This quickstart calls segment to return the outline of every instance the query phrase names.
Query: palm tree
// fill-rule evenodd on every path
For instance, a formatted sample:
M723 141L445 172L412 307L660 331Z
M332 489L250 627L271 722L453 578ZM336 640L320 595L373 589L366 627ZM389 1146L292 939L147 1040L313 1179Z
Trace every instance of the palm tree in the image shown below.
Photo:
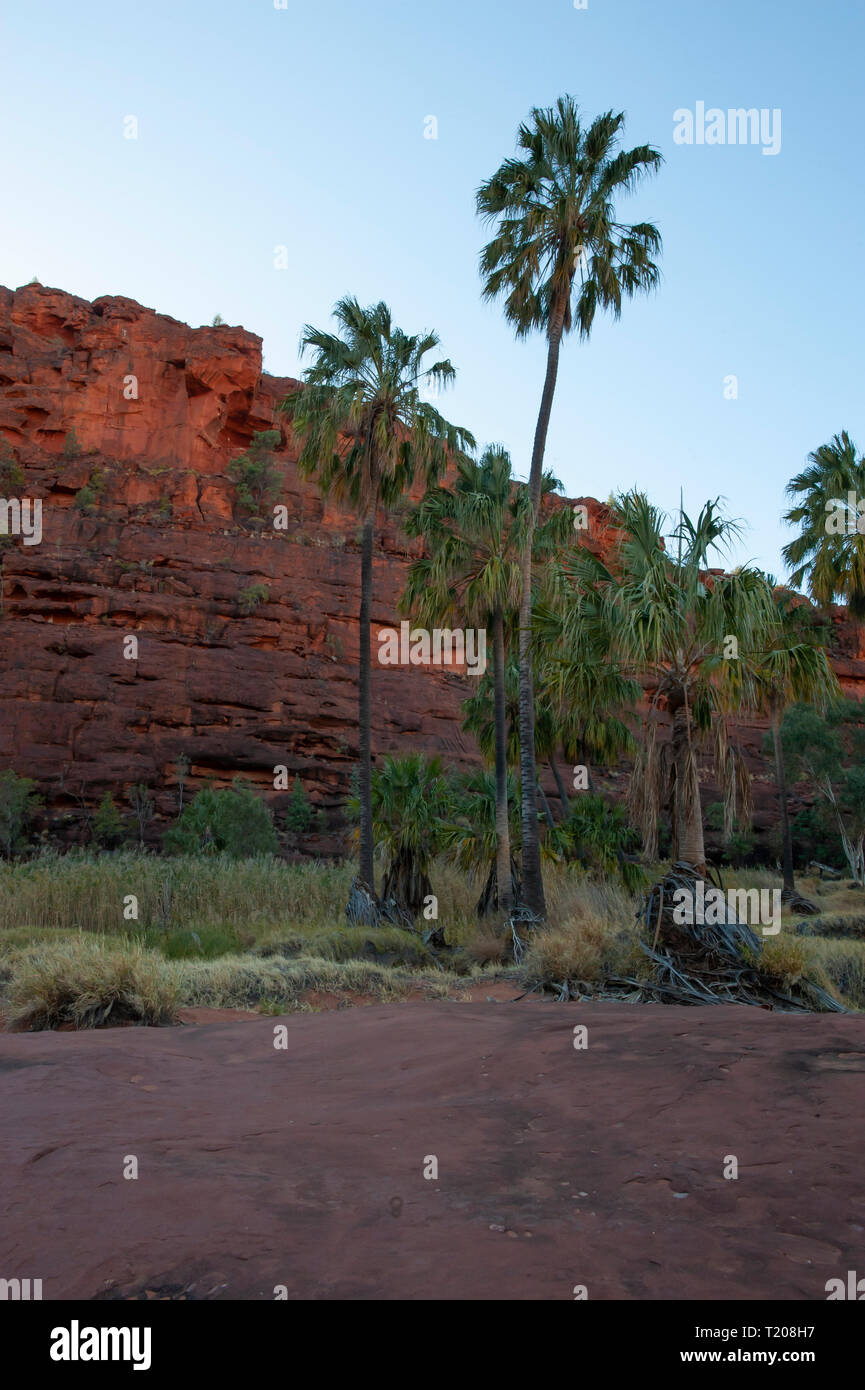
M826 633L813 622L814 612L801 599L799 605L788 589L775 590L777 630L774 638L765 652L757 654L751 664L762 708L769 720L779 802L782 839L783 886L785 900L795 897L793 850L781 732L781 726L786 708L793 703L811 704L822 713L833 702L840 698L841 690L822 642Z
M496 889L498 906L509 916L512 908L508 801L508 763L505 745L505 707L506 617L519 603L521 576L519 560L528 517L528 496L525 489L513 489L510 456L502 446L492 445L485 450L479 462L464 460L459 463L454 487L431 490L406 518L405 529L411 537L424 537L429 552L412 564L400 608L430 626L443 622L492 628L494 707L494 750L496 786Z
M534 108L518 134L519 157L507 159L477 193L477 211L483 220L496 224L495 234L480 256L484 298L505 297L505 316L521 338L538 329L547 337L547 367L533 447L529 485L534 518L538 514L546 439L556 382L562 336L576 328L581 338L588 340L599 308L619 317L623 300L657 285L660 271L652 258L660 248L660 235L652 223L622 224L615 219L614 197L632 192L644 175L658 170L663 158L650 146L620 149L624 113L606 112L584 129L575 99L563 95L551 109ZM524 888L528 906L541 918L545 913L536 804L531 647L532 582L532 542L530 525L522 557L523 582L520 610L520 719Z
M580 549L569 563L576 598L569 621L575 633L583 623L612 634L612 654L625 672L645 677L654 690L651 720L632 780L631 806L642 833L648 859L656 856L658 814L669 798L673 808L673 857L704 873L705 855L696 748L698 732L715 734L715 764L725 785L726 818L732 825L737 799L746 800L750 784L744 762L726 743L726 716L736 710L760 708L762 695L755 670L778 640L778 618L771 585L763 573L746 565L729 574L707 575L709 549L722 549L739 534L739 524L720 515L717 500L706 503L695 523L683 511L672 535L674 554L665 545L666 517L636 490L615 499L621 534L609 567L586 549ZM670 768L664 770L654 715L664 706L671 719Z
M454 799L449 820L442 828L441 845L443 851L470 880L484 882L476 907L477 917L486 916L502 898L498 858L501 842L498 818L499 797L495 774L486 769L478 769L454 780ZM519 821L515 820L509 826L510 861L503 881L510 887L510 900L515 901L518 895L518 873L514 855L518 852L520 831ZM508 773L506 802L509 811L516 803L516 789Z
M475 445L470 432L447 421L421 394L422 390L443 388L454 380L455 370L447 359L423 365L440 341L432 331L410 336L393 325L390 310L383 301L364 309L353 296L339 300L333 312L340 332L335 335L306 325L301 340L302 351L316 354L299 387L282 404L302 442L298 465L303 473L316 476L321 493L349 498L362 518L359 699L359 881L375 897L374 844L371 790L371 682L370 619L374 528L378 505L392 506L421 472L428 486L437 481L449 457Z
M852 617L865 619L865 534L859 528L858 500L865 502L865 460L845 430L808 455L808 466L791 480L786 489L788 497L800 499L784 516L786 523L801 526L801 533L782 550L783 558L793 571L789 583L798 588L806 577L808 593L820 606L827 607L839 600L847 600ZM851 508L850 493L855 499Z
M386 756L372 774L372 804L377 853L386 866L381 901L392 901L412 918L416 917L432 892L430 867L440 845L444 828L450 817L453 794L442 760L437 756L426 758L418 752L402 757ZM360 810L359 797L353 795L348 802L349 814L357 820Z
M612 635L586 612L577 632L571 621L573 594L568 578L567 551L546 566L535 609L533 628L538 668L536 679L536 744L543 742L543 736L537 732L538 705L543 703L548 761L555 778L566 819L571 813L570 801L559 775L554 753L560 747L567 764L585 766L588 792L595 793L592 763L608 766L636 749L634 736L622 716L636 705L642 694L641 685L623 671L613 655Z

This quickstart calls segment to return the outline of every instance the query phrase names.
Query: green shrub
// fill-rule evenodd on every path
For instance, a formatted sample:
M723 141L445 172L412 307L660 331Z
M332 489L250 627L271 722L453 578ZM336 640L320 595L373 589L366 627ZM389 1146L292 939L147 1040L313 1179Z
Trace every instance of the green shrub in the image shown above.
M620 805L608 802L600 795L583 791L578 797L567 819L549 834L549 845L567 861L578 863L603 880L618 878L629 891L637 891L645 882L645 873L633 857L640 844L639 833L629 826L625 809Z
M33 780L19 776L11 769L6 768L0 775L0 850L7 859L26 845L25 832L41 802L36 792L37 784Z
M122 841L124 834L123 820L111 794L106 792L98 807L93 820L93 838L98 845L107 849L115 848Z
M269 591L267 587L261 584L254 584L240 591L238 598L238 608L245 616L253 613L260 604L269 601Z
M0 445L0 496L7 497L26 486L26 476L24 471L19 465L9 445Z
M208 786L202 787L171 829L166 832L163 843L166 851L173 854L225 853L235 858L246 858L259 854L275 853L278 843L269 806L237 778L231 787L218 790Z
M75 429L71 428L66 434L64 440L62 448L62 456L66 459L72 459L78 456L81 452L81 447L79 443Z
M300 778L296 775L293 788L285 815L286 828L291 832L298 835L303 835L310 829L314 818L314 812L308 797L303 788Z
M246 452L231 461L227 472L234 482L238 500L242 507L252 515L261 516L277 493L281 479L280 470L274 465L273 450L279 445L281 436L279 430L266 430L255 433Z
M92 511L98 505L105 487L105 480L102 471L96 468L89 479L87 484L76 493L74 500L74 506L79 510L86 513Z

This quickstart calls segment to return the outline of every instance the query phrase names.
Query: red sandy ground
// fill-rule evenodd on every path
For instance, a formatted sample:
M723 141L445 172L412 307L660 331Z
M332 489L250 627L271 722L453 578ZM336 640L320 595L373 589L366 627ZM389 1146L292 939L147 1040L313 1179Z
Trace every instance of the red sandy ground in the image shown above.
M865 1071L865 1017L783 1016L751 1008L499 1003L475 998L265 1018L207 1014L181 1028L0 1035L4 1122L0 1142L0 1276L42 1278L44 1299L126 1296L171 1284L188 1289L189 1298L272 1299L278 1284L293 1298L572 1299L575 1285L586 1285L590 1299L825 1299L825 1281L865 1267L862 1082ZM138 1181L121 1177L126 1154L138 1157ZM724 1158L738 1156L739 1180L723 1179ZM588 1026L588 1050L572 1046L576 1023ZM286 1025L288 1049L274 1049L274 1029ZM422 1176L428 1155L438 1157L438 1179Z

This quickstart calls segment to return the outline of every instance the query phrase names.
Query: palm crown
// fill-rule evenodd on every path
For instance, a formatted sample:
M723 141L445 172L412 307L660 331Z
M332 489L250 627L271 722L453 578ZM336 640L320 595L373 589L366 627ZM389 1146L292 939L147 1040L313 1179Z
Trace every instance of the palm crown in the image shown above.
M424 388L440 388L452 382L456 374L449 360L438 360L424 367L424 359L440 345L436 333L409 335L393 325L390 310L383 301L366 309L350 296L337 303L333 314L343 334L329 333L306 325L302 337L302 351L316 354L302 385L282 403L303 441L298 463L302 472L317 472L320 489L348 497L363 512L378 497L388 506L411 485L419 468L429 481L438 477L450 456L475 447L470 432L447 421L421 394Z
M546 330L560 313L565 333L576 325L582 338L589 336L598 308L609 310L618 318L623 298L656 286L660 273L653 259L661 245L660 234L652 223L625 224L615 220L615 195L632 192L645 175L658 169L663 156L648 144L625 151L619 148L625 113L605 112L584 129L575 99L563 95L552 108L532 110L530 121L519 126L518 142L521 157L508 158L476 194L478 212L484 219L497 222L497 233L480 255L485 298L505 295L505 312L520 337L537 328Z
M856 446L845 430L809 455L808 466L787 484L786 493L797 502L785 515L785 522L802 527L800 534L783 549L783 558L793 571L790 581L797 588L807 576L809 594L821 605L827 606L840 598L848 601L852 616L865 618L865 537L856 528L860 516L849 511L848 493L865 503L865 458L857 454ZM853 533L843 529L827 530L827 519L833 508L846 521L852 521Z

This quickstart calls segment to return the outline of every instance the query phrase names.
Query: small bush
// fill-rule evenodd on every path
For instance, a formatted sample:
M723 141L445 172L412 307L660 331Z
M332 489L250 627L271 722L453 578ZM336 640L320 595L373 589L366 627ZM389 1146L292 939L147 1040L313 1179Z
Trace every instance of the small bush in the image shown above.
M62 450L62 456L66 459L75 459L81 452L81 447L79 443L75 429L71 428L65 435Z
M259 854L274 854L279 847L269 806L237 778L231 787L216 791L210 787L202 787L193 800L184 810L177 823L166 832L163 843L166 851L175 854L213 854L224 852L234 858L246 858Z
M634 932L623 930L614 919L586 905L558 925L544 928L531 937L523 965L530 982L548 986L559 986L568 981L577 981L589 984L599 983L605 976L624 973L630 964L634 943Z
M303 835L308 831L313 823L314 813L308 797L303 788L299 775L296 775L293 788L285 815L285 823L287 830L297 835Z
M273 451L279 445L281 436L279 430L267 430L255 433L246 452L229 462L228 473L235 484L238 501L245 510L255 516L262 516L268 504L276 495L282 477L273 460Z
M784 933L778 936L765 939L759 953L754 958L754 964L760 975L784 992L789 992L794 986L804 982L815 983L824 988L830 988L830 981L813 959L800 938Z
M97 468L91 476L87 484L76 493L74 500L74 506L79 510L85 513L93 511L97 506L101 498L105 485L104 474Z
M247 616L252 614L261 604L267 602L269 598L269 591L266 585L255 584L241 590L238 596L238 607L241 613Z
M25 487L26 483L26 476L24 471L18 463L14 454L8 445L0 445L0 496L7 497Z
M806 939L805 944L812 966L823 972L836 992L848 1006L857 1010L865 1010L865 941L852 939L840 940L818 938Z
M110 849L117 847L121 842L124 836L124 827L122 818L111 794L106 792L98 807L93 820L93 839L101 848Z
M42 802L36 792L37 783L33 780L19 776L11 769L5 769L0 775L0 851L8 860L26 844L25 830Z
M460 964L479 966L504 963L508 957L511 949L511 935L503 929L497 930L487 922L482 922L474 936L460 950Z

